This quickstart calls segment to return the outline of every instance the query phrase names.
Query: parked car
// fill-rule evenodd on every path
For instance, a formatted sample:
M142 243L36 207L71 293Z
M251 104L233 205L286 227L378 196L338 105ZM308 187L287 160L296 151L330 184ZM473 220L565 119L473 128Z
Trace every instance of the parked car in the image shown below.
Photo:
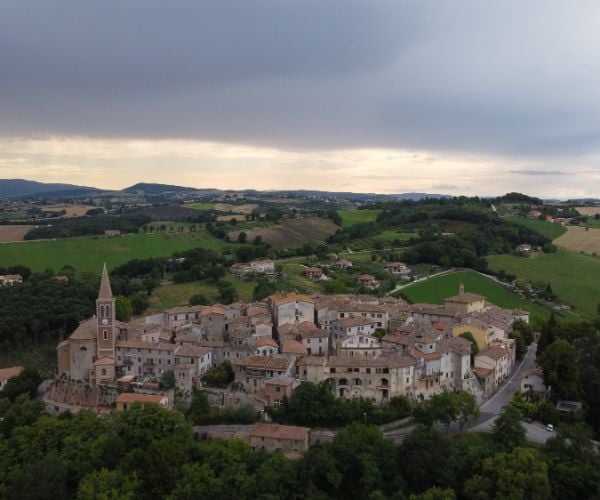
M546 430L549 432L553 432L554 431L554 427L553 424L549 424L546 426Z

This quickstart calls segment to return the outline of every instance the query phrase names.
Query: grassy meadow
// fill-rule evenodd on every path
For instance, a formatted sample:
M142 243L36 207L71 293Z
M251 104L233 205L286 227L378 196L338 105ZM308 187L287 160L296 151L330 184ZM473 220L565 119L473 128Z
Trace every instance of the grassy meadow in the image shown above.
M418 233L408 232L404 232L397 230L385 230L377 235L374 239L380 240L386 243L391 243L397 240L401 241L405 241L413 237L418 236Z
M204 281L195 281L186 283L162 285L154 290L150 300L150 304L149 313L155 312L159 312L167 308L188 305L190 297L196 294L201 294L208 298L211 303L219 303L219 294L215 284ZM248 302L252 302L252 294L255 284L251 282L243 282L232 277L225 278L234 285L239 295L239 299Z
M593 318L596 314L597 305L600 301L600 259L589 255L562 250L554 254L543 254L525 258L508 255L499 255L487 257L491 269L504 271L529 280L550 283L554 292L562 300L574 306L574 312L588 319Z
M566 232L566 228L561 225L537 219L530 219L518 216L510 216L505 219L511 222L525 226L538 232L549 239L553 240L561 236Z
M464 284L466 292L476 293L485 296L488 301L500 307L514 309L519 308L532 312L532 318L543 319L548 318L549 310L522 298L490 279L472 271L458 271L432 278L406 287L401 292L415 303L429 303L442 304L444 299L458 294L460 282Z
M372 209L354 210L342 210L338 212L342 219L342 226L345 228L350 227L355 224L365 222L372 222L376 220L377 216L380 212L380 210Z
M135 258L141 259L162 256L169 256L174 252L199 247L217 250L233 244L227 243L214 237L203 229L192 232L177 233L131 234L111 238L99 237L83 237L0 244L0 268L20 264L25 265L35 271L51 268L56 271L69 264L79 271L87 270L98 272L104 261L110 269Z
M214 209L215 205L214 203L206 202L196 202L198 203L194 203L183 205L187 208L189 208L199 210L210 210Z

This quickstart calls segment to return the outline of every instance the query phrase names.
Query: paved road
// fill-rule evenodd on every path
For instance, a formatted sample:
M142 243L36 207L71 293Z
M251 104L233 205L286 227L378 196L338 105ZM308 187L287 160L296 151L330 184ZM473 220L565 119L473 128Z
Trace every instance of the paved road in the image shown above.
M481 415L478 419L469 426L469 431L480 432L490 432L494 422L504 407L509 403L516 391L520 389L520 378L524 372L535 367L535 363L537 347L537 343L532 343L529 347L526 355L522 360L509 379L500 390L480 407ZM554 434L545 430L545 425L535 422L533 423L522 423L527 432L527 439L530 441L543 444Z
M520 378L525 371L535 368L535 363L537 347L537 343L532 343L529 347L526 355L514 371L508 381L502 386L500 390L496 393L487 401L480 406L481 412L493 416L499 414L503 407L507 405L516 391L520 389Z

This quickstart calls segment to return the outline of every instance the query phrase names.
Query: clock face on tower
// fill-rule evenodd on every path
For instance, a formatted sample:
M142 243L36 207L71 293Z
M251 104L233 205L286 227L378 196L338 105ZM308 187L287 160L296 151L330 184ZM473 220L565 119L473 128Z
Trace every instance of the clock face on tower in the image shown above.
M104 318L103 320L102 318L102 323L103 325L107 325L108 323L108 319Z

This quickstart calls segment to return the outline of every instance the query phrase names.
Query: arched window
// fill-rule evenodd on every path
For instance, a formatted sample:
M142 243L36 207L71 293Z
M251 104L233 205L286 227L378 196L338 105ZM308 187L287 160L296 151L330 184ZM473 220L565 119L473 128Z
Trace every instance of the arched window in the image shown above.
M107 330L103 330L103 340L108 340L108 332Z

